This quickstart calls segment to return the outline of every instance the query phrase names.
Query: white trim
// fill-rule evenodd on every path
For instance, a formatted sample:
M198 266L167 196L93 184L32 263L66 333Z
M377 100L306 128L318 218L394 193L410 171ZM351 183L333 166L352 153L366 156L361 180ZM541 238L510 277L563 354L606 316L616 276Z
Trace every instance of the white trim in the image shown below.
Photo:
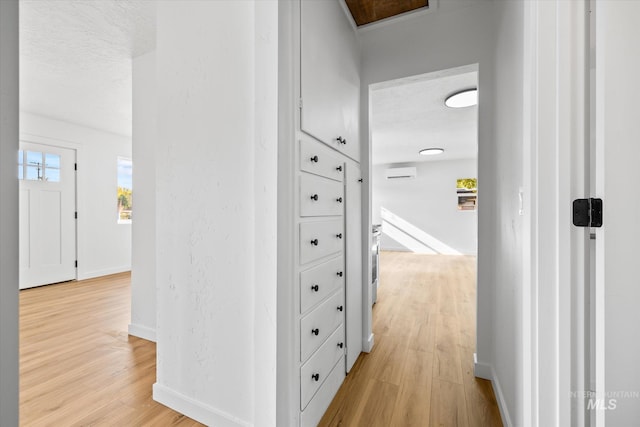
M338 0L347 18L354 32L357 32L358 28L357 25L345 0Z
M537 88L534 53L537 49L538 29L537 24L537 11L535 2L524 2L524 23L523 50L524 54L523 73L523 158L522 213L523 217L522 244L522 294L521 298L522 308L521 318L522 326L522 378L520 390L521 394L523 426L537 426L538 391L537 370L538 366L537 323L537 242L535 235L537 231L535 206L537 174L537 154L534 142L537 137L535 106Z
M510 416L504 394L496 373L492 365L477 361L477 353L474 353L474 376L482 379L491 381L493 390L495 395L502 420L504 426L511 427L513 426Z
M86 272L81 273L78 269L78 280L85 280L94 278L99 277L131 271L131 264L124 266L92 271Z
M539 0L525 3L524 39L523 172L524 201L522 325L522 368L521 395L522 419L516 420L526 426L551 425L581 425L580 405L573 408L568 391L584 388L580 375L584 361L584 332L582 314L585 294L579 290L584 281L585 232L570 225L571 198L585 197L584 160L584 94L585 2L550 2Z
M374 335L372 332L368 338L368 339L363 340L363 347L362 351L366 353L370 353L372 351L374 344Z
M491 365L482 362L478 362L477 353L473 353L474 363L474 375L475 377L487 380L492 380L493 376L492 369Z
M129 335L144 339L149 341L156 342L156 332L155 328L153 328L143 325L132 323L128 325L128 333Z
M502 420L504 426L509 427L513 426L507 406L504 394L502 390L501 386L494 369L493 366L489 366L491 374L491 379L492 385L494 392L498 405L500 412Z
M159 383L153 384L153 399L158 402L174 410L206 425L220 427L252 427L251 423L224 412L199 401L191 398Z

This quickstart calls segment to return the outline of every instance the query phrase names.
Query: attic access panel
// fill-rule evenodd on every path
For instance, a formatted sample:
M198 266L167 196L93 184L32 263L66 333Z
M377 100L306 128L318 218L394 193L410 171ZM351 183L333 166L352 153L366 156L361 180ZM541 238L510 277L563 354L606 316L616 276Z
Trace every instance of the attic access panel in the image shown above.
M346 0L346 3L358 27L359 26L369 24L374 22L421 8L428 8L428 0Z

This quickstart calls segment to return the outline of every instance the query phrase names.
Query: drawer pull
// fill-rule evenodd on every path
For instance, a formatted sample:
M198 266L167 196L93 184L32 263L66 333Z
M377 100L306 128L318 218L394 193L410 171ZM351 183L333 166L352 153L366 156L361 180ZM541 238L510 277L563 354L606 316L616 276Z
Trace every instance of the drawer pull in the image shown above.
M310 241L311 245L316 246L318 245L318 239L314 239Z
M317 292L319 291L319 285L315 284L317 285L312 285L311 287L312 291Z
M339 135L336 139L336 141L337 141L342 144L346 145L347 141L347 140L340 136Z
M319 160L317 155L314 155L314 156L310 158L311 162L313 162L317 163Z
M336 236L338 239L342 239L342 233L338 233L340 234L336 234Z
M316 374L312 374L312 376L311 376L313 380L317 382L318 380L319 382L319 373L314 373Z
M345 345L341 342L337 344L338 347L342 349L344 346Z
M339 277L343 277L343 272L341 271L339 272L337 272L337 274Z
M318 199L318 194L315 194L310 197L310 198L315 201L319 200Z
M337 167L336 168L337 171L342 171L343 167L342 169L342 166L339 166Z
M342 312L343 310L343 306L341 305L342 306L338 306L337 309L338 311Z
M363 179L361 178L357 180L359 181L357 182L362 183L363 181Z
M343 200L342 197L340 197L335 200L339 203L342 203Z
M317 328L315 329L313 329L311 330L312 334L318 336L319 334L319 329Z

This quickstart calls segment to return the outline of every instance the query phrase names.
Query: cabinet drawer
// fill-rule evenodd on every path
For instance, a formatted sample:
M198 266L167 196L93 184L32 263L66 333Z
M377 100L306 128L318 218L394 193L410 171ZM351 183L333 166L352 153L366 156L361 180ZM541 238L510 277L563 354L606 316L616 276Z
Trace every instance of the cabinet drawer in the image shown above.
M344 187L342 183L304 173L300 178L300 215L304 217L307 216L320 216L343 215L344 209Z
M344 292L341 290L322 303L315 309L307 315L301 319L301 361L307 360L334 331L338 326L344 322Z
M344 239L344 229L343 218L333 220L310 222L300 223L300 264L305 264L316 259L342 251Z
M345 352L345 335L344 326L342 325L333 333L300 369L301 381L301 410L304 410L311 399L327 378L338 360L343 360Z
M300 427L316 427L329 406L341 385L345 377L345 373L344 364L338 361L329 375L305 409L301 414Z
M344 288L345 279L344 270L344 258L342 255L310 269L300 272L300 312L304 313L339 288Z
M300 141L300 170L335 180L339 181L343 181L344 171L344 165L342 160L319 142L312 140L304 139Z

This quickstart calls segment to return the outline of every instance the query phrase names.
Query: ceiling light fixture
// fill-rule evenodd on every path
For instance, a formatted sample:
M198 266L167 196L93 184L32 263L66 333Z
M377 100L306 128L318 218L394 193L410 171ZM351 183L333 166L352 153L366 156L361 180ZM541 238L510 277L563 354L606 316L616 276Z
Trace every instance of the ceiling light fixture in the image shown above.
M442 154L444 151L444 149L440 148L428 148L419 151L419 154L425 156L429 156Z
M445 106L452 108L462 108L477 105L478 101L478 97L477 88L473 88L467 89L451 94L445 100Z

